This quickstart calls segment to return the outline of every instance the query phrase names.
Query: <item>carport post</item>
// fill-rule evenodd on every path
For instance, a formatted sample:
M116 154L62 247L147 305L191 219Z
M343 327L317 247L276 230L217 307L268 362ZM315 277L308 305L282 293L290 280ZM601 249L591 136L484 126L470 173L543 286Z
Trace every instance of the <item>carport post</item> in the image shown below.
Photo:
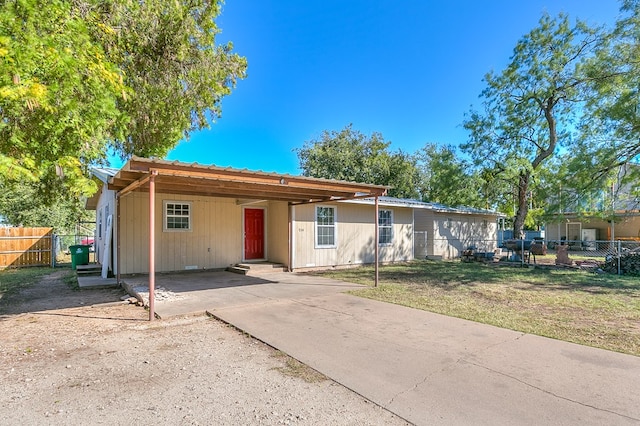
M374 244L375 250L374 248L375 256L375 272L374 287L378 287L379 275L379 215L379 210L378 195L375 198L375 237Z
M157 170L152 170L149 182L149 321L153 321L155 317L154 303L155 295L154 296L155 288L155 177L157 174Z

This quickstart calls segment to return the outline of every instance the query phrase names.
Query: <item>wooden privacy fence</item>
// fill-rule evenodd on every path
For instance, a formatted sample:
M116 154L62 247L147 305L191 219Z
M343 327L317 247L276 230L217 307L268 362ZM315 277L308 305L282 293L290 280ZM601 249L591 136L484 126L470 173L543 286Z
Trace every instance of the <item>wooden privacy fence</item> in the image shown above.
M0 268L30 266L48 266L52 265L53 257L53 228L44 228L0 227Z

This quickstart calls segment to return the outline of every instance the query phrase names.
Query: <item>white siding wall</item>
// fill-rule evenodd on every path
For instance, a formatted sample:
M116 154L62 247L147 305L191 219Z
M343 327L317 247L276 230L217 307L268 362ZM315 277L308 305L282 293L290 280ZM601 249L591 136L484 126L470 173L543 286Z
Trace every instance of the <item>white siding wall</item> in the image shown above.
M315 210L318 204L301 205L294 208L294 215L293 231L294 239L293 268L307 268L370 263L374 262L375 209L373 205L368 205L348 203L321 204L336 207L336 246L332 248L315 248ZM380 262L386 262L411 260L413 251L413 210L408 208L384 207L379 208L393 210L393 244L386 246L380 246Z
M480 251L491 251L497 247L497 225L495 216L485 215L450 213L435 212L427 209L415 209L415 232L427 232L427 256L441 256L446 259L458 258L464 249L471 245L475 245Z
M96 253L96 258L99 263L103 263L104 250L104 246L106 238L107 226L107 219L108 215L112 215L112 239L111 243L112 251L112 257L109 267L113 271L116 264L117 249L115 249L117 242L115 227L117 219L116 215L115 192L107 189L106 185L101 185L100 194L96 209L96 231L94 245Z

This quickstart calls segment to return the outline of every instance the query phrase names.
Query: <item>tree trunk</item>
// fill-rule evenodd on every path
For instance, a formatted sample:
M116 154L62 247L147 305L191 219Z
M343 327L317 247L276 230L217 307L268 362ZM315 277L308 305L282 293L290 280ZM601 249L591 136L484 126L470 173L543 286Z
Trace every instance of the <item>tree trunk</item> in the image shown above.
M514 222L513 234L513 238L524 238L524 232L523 234L524 223L529 209L528 196L528 190L531 174L529 171L521 171L519 176L518 193L518 207Z
M553 154L557 143L557 135L556 120L553 114L553 109L560 98L549 97L541 104L548 126L549 142L546 149L539 147L538 153L531 163L531 170L536 171L544 160ZM525 221L529 208L528 197L531 174L530 170L522 170L519 175L518 198L518 208L514 222L514 238L524 238L523 230Z

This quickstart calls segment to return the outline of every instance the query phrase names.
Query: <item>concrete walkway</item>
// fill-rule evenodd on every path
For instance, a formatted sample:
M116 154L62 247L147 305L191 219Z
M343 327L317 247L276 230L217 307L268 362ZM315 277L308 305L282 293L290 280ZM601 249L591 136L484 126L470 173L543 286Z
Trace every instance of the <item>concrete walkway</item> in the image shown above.
M231 286L199 292L208 312L290 355L414 424L475 425L553 424L558 425L609 425L640 424L640 358L525 334L400 306L364 299L342 293L355 285L295 274L269 275L254 284ZM158 311L165 309L158 303Z

